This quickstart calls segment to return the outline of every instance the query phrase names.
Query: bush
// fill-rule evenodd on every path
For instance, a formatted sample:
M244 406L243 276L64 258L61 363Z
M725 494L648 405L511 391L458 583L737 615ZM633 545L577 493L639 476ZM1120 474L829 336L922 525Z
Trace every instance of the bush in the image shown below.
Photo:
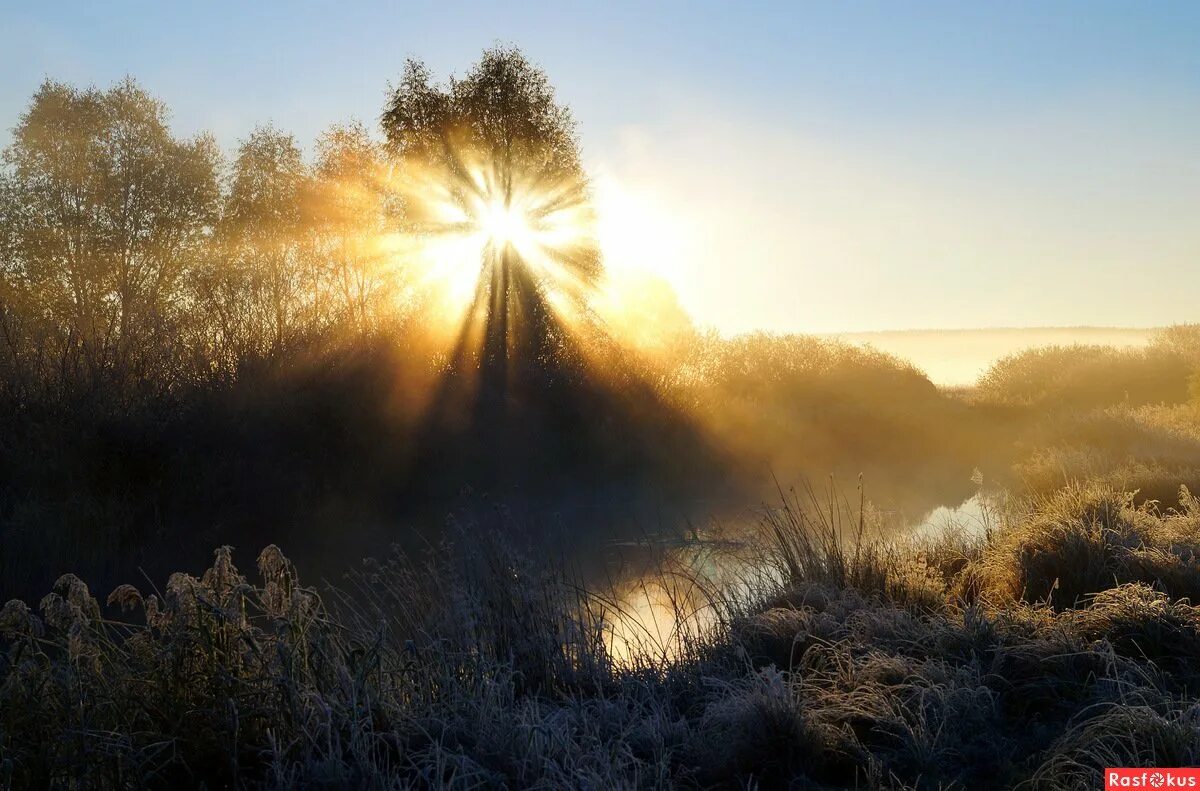
M1105 767L1171 767L1194 766L1200 763L1200 704L1183 707L1164 702L1157 705L1113 703L1087 717L1083 717L1049 748L1048 755L1032 777L1030 787L1037 789L1094 789Z
M1035 348L1006 357L994 364L980 380L977 390L978 398L999 403L1026 405L1046 409L1087 409L1118 404L1184 403L1187 399L1187 383L1192 371L1188 361L1181 353L1164 346L1128 350L1105 347L1076 345Z
M1134 504L1132 494L1095 485L1065 489L1045 499L1035 501L1019 525L1001 535L972 566L971 573L981 580L982 594L1006 601L1047 602L1060 609L1079 606L1087 596L1131 581L1155 585L1175 597L1193 597L1200 594L1200 565L1196 561L1195 530L1200 511L1186 488L1181 491L1179 511L1160 512L1155 503Z

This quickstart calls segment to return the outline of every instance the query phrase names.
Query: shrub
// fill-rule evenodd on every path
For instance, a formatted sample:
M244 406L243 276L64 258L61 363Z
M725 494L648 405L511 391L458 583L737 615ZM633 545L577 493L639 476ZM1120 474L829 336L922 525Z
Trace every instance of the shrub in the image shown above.
M1047 756L1032 777L1028 787L1036 789L1093 789L1098 787L1104 767L1169 767L1194 766L1200 763L1200 705L1194 704L1184 707L1163 702L1155 705L1113 703L1080 719L1049 748Z
M1046 409L1087 409L1118 404L1182 403L1187 400L1187 381L1192 371L1187 359L1177 350L1164 346L1154 346L1144 349L1117 349L1109 347L1075 345L1034 348L1004 358L994 364L980 380L977 390L979 399L1001 403L1026 405Z

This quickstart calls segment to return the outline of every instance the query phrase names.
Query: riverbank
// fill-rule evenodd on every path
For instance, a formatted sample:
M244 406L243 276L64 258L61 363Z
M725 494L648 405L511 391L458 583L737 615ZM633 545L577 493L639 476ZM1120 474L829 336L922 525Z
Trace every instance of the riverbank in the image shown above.
M756 575L735 588L706 590L707 627L673 633L671 649L649 633L617 657L608 638L626 613L601 591L585 591L568 575L513 554L500 540L476 540L466 549L368 563L337 592L304 587L281 552L270 546L259 558L259 580L250 584L222 551L201 579L175 574L160 593L121 585L102 606L82 581L67 575L35 609L11 602L3 608L4 659L0 669L0 752L4 782L20 788L78 782L97 788L176 783L273 787L501 786L694 787L782 786L895 788L982 787L1095 788L1103 766L1187 765L1199 762L1200 611L1187 602L1199 593L1200 504L1185 490L1174 508L1134 504L1129 495L1094 485L1015 503L1001 525L981 536L950 532L905 545L837 535L829 515L792 503L767 514ZM680 600L681 620L697 602Z

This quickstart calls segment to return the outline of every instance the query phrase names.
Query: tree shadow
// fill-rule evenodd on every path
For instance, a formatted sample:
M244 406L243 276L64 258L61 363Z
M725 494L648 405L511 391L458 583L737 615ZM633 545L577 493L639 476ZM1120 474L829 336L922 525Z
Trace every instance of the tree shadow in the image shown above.
M634 371L605 369L617 362L602 349L616 344L598 324L570 322L548 297L546 283L511 244L486 251L474 294L417 436L412 473L404 489L406 498L443 503L485 494L498 503L512 499L560 502L581 497L629 497L636 490L653 490L658 497L669 498L730 485L732 464L708 439L701 427L667 403Z

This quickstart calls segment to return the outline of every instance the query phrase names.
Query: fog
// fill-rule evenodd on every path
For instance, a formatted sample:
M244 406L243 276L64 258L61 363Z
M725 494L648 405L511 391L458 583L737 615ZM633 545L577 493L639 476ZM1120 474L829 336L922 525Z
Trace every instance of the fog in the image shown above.
M1028 349L1049 346L1092 345L1128 349L1142 348L1150 342L1157 330L1151 329L1108 327L1034 327L1022 328L887 331L831 334L826 337L858 345L868 346L909 361L925 372L934 383L946 387L960 387L972 385L998 360Z

